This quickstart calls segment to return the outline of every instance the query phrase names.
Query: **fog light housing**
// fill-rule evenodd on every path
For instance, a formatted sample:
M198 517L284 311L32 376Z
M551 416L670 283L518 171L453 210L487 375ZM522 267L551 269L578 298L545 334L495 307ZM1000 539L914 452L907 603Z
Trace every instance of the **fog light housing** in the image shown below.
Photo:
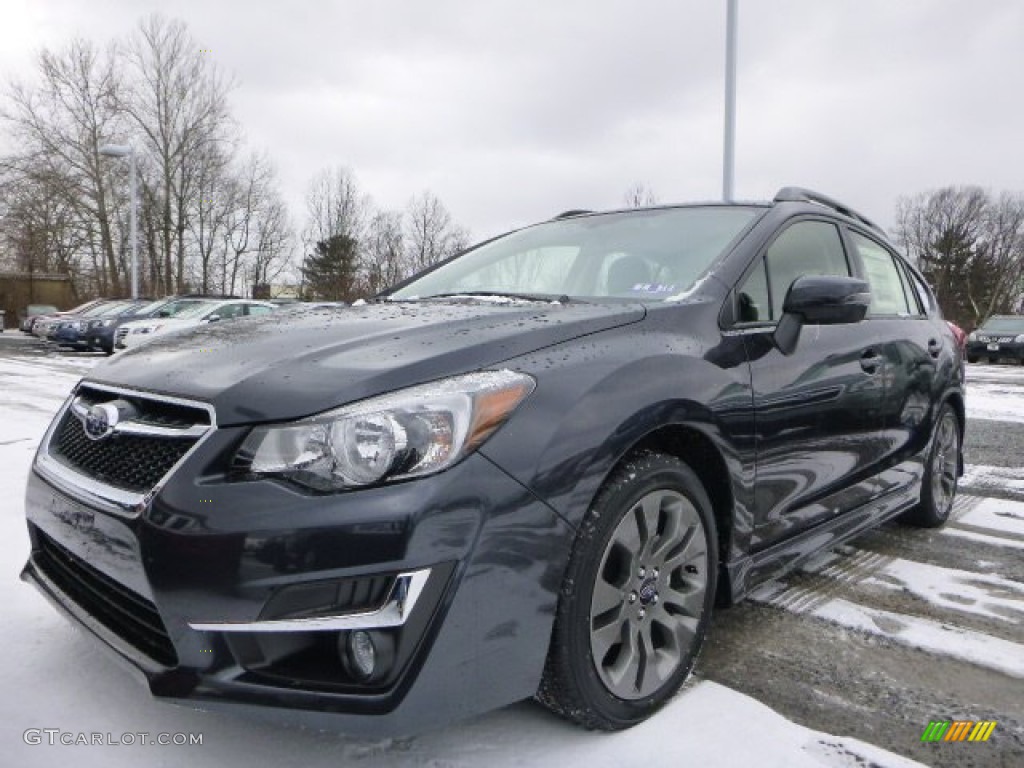
M356 630L339 634L338 642L338 652L347 673L356 681L363 683L373 682L386 677L394 664L394 641L392 635L379 631Z

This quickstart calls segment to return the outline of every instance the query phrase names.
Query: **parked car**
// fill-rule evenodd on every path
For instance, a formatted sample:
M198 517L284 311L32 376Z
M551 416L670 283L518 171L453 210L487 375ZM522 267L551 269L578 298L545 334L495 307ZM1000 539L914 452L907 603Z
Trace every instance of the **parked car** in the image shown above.
M118 318L147 303L143 300L122 300L101 304L78 316L71 315L60 318L47 338L59 346L84 351L90 351L94 349L90 339L91 332L107 323L112 323Z
M45 340L53 332L62 318L69 317L77 317L85 314L104 304L111 303L113 299L100 298L85 302L69 310L49 315L42 315L37 317L31 329L32 335Z
M963 382L959 348L922 276L870 221L843 205L808 190L785 188L770 203L675 206L565 216L492 239L420 274L377 300L342 310L283 313L167 335L109 360L82 379L42 440L28 483L26 506L32 553L22 575L147 677L153 694L186 700L324 711L336 729L378 734L417 731L532 696L569 719L591 728L620 729L648 718L682 686L705 637L713 605L726 606L819 553L895 517L933 528L948 520L962 469Z
M196 299L170 316L157 317L129 322L121 325L115 349L130 348L148 342L160 335L179 332L208 323L230 320L242 317L268 314L276 310L276 305L267 302L241 299L218 300Z
M54 305L35 304L31 304L19 313L19 329L25 333L31 333L35 321L41 317L57 313L58 309Z
M90 348L104 352L109 355L113 353L119 336L127 335L128 329L121 333L122 326L129 322L161 317L172 317L178 312L195 303L195 299L172 297L138 304L120 315L104 318L90 322L88 332Z
M1008 359L1024 365L1024 315L995 315L967 337L966 354L968 363L975 363L983 359L990 363L995 363L1002 359Z
M33 335L45 340L53 341L55 333L62 323L76 321L97 316L112 306L121 304L124 300L110 299L101 299L82 305L84 309L80 308L40 318L33 327Z

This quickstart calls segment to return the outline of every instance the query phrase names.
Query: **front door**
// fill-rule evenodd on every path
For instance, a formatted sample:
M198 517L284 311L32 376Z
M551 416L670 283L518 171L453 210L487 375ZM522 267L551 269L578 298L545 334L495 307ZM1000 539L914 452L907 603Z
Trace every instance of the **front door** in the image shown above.
M783 355L772 338L788 286L802 275L851 275L851 268L838 227L832 222L806 218L790 225L778 235L738 287L739 318L746 327L745 336L754 399L757 462L753 548L758 549L867 501L873 492L866 480L876 472L885 455L883 409L885 386L883 352L864 323L844 325L805 325L793 354Z

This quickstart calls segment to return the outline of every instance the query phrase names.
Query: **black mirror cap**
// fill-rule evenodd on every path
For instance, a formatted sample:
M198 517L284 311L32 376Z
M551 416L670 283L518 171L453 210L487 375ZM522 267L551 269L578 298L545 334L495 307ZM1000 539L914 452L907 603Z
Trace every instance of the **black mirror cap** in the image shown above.
M845 276L803 276L793 281L783 304L783 315L793 315L803 323L820 325L857 323L865 318L871 299L869 284L861 279Z

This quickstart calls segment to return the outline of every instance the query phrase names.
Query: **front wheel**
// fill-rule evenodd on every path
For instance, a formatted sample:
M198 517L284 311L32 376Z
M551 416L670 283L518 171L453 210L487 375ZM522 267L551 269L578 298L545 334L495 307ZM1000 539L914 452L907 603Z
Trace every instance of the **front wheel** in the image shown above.
M609 477L580 527L561 592L551 644L538 699L551 709L587 728L617 731L648 718L677 692L692 669L706 633L714 597L718 562L716 526L710 502L697 475L678 458L654 452L641 452L624 461Z
M953 506L957 489L961 437L958 419L951 406L947 402L941 408L925 470L920 503L905 516L906 521L915 525L932 528L939 527L947 521Z

